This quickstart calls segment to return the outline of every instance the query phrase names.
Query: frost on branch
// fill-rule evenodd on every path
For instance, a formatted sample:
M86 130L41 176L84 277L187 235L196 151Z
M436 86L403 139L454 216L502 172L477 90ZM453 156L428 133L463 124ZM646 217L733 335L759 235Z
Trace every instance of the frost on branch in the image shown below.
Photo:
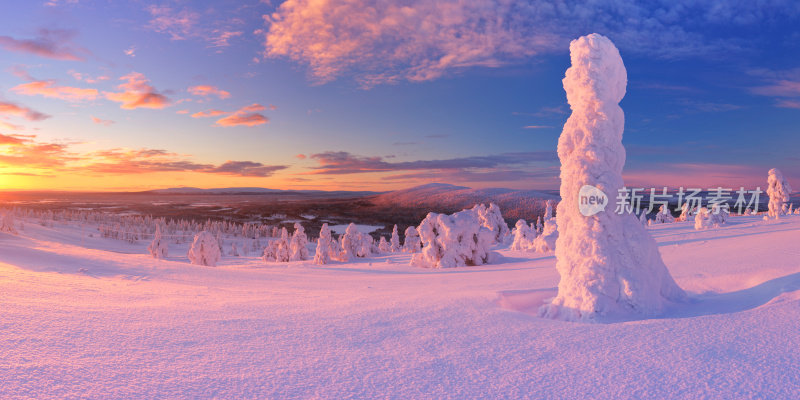
M768 217L776 219L787 213L787 204L791 191L791 187L779 169L775 168L768 171L768 184L767 193L769 197L768 212Z
M626 71L618 51L610 40L598 34L592 34L573 41L570 46L572 66L567 70L563 83L572 112L559 139L558 153L561 164L561 201L557 207L556 219L559 232L555 251L560 279L557 296L539 311L543 316L567 320L598 321L606 319L656 314L664 310L668 303L685 299L685 293L677 286L660 257L657 244L632 213L618 214L612 208L587 217L580 213L578 193L582 185L591 185L603 191L609 199L614 199L623 182L621 174L625 160L625 150L622 144L624 114L618 104L624 96L627 83Z
M192 264L208 266L214 267L221 258L221 253L218 241L210 231L202 231L195 236L188 254L188 257Z
M465 210L449 215L434 213L429 213L418 228L423 247L421 252L412 256L411 265L420 267L435 268L447 268L465 266L481 265L489 262L494 255L490 251L494 236L493 232L481 224L481 220L477 210Z

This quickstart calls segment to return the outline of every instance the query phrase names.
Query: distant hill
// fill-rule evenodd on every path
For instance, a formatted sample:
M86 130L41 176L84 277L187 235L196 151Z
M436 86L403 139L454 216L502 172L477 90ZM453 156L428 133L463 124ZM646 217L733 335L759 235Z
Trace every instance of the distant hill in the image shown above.
M172 188L152 190L146 193L161 194L202 195L256 195L260 194L271 195L305 195L317 197L321 196L328 197L345 197L349 196L356 197L375 195L382 192L364 191L334 191L312 190L285 190L255 187L210 188L206 189L191 187L179 187L177 188Z
M546 200L559 200L558 191L514 190L516 189L494 188L477 189L441 183L434 183L381 194L369 198L375 206L388 208L423 209L440 212L452 212L466 208L470 208L476 204L493 202L500 207L504 217L510 220L515 220L521 218L528 220L535 220L535 216L543 214Z

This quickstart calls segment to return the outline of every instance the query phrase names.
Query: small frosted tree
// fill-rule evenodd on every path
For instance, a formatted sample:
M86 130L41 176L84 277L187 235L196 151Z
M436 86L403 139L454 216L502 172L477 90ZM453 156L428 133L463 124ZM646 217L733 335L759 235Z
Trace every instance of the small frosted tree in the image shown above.
M18 233L15 226L15 219L13 213L9 211L0 216L0 232L4 232L14 234L16 235Z
M392 233L390 241L390 249L389 251L393 253L401 251L401 248L397 225L395 224L393 227Z
M416 253L420 251L422 246L420 236L415 226L409 226L405 231L405 239L403 249L404 252L411 253Z
M307 246L308 240L303 227L300 223L294 223L294 229L290 244L290 254L289 261L301 261L309 259L309 254Z
M162 259L167 258L168 254L168 245L166 240L163 240L160 225L157 225L153 240L148 247L148 250L152 257L158 259Z
M769 197L768 212L768 217L776 219L785 214L787 210L787 203L790 199L791 187L779 169L775 168L769 170L768 175L768 184L767 193Z
M317 245L314 259L314 263L320 265L328 264L331 260L332 257L333 243L330 229L327 223L324 223L321 228L319 237L317 241Z
M520 250L522 251L527 250L532 247L532 242L536 236L535 232L527 222L523 219L521 219L516 222L515 227L512 233L513 239L511 246L511 250Z
M670 212L668 207L661 205L659 211L656 215L655 219L655 223L671 223L675 221L675 219Z
M707 229L712 226L712 222L709 213L708 209L706 207L702 207L697 212L694 217L695 224L694 226L696 230L703 230Z
M362 257L358 255L363 252L363 247L361 234L354 223L350 223L341 238L342 256L344 260L351 260L357 257Z
M217 239L210 231L202 231L195 236L188 253L188 257L192 264L208 266L214 267L221 258L221 253Z
M378 246L379 252L384 254L393 252L392 251L392 247L385 237L381 236L379 242Z
M530 249L536 252L543 253L556 250L557 242L559 236L558 225L556 218L545 219L544 225L542 228L542 232L533 240Z

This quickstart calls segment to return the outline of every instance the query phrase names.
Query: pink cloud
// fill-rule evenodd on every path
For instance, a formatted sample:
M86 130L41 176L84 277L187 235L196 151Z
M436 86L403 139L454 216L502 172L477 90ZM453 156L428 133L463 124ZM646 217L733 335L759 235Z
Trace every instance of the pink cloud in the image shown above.
M230 97L230 93L224 90L222 90L214 86L206 85L199 85L188 88L188 91L192 94L198 96L208 96L213 95L218 97L221 99L225 99Z
M450 70L473 66L496 67L506 64L506 60L530 56L544 50L552 49L559 41L551 34L525 35L510 22L514 19L514 2L498 2L446 0L440 1L411 0L398 4L377 2L373 0L356 0L343 2L303 0L287 0L280 5L275 13L264 17L269 27L264 35L265 57L284 57L308 65L312 80L316 83L328 82L347 72L353 72L364 87L403 80L424 81L438 78Z
M0 36L0 47L10 51L25 53L58 60L81 61L86 60L82 54L89 53L84 49L73 45L71 41L75 35L74 31L41 29L38 36L33 39L18 39L8 36Z
M93 100L97 98L99 94L96 89L86 88L80 88L65 86L58 86L54 80L40 80L18 85L9 90L19 94L32 96L37 95L69 101L82 101Z
M258 111L266 111L266 107L257 103L256 103L243 107L230 115L216 121L216 125L224 127L241 126L255 126L267 123L270 120Z
M229 41L234 38L239 37L243 35L243 31L225 31L215 30L209 40L211 46L219 48L223 47L227 47L230 45Z
M150 86L148 81L143 74L137 72L133 72L120 78L120 80L127 81L117 86L122 92L104 92L105 97L109 100L121 103L120 108L125 109L147 108L156 109L162 109L171 105L170 100L165 96L157 92L154 87Z
M151 16L148 27L156 32L168 34L172 40L182 40L197 35L197 27L200 17L198 13L187 9L176 11L169 7L153 5L147 8Z
M45 119L50 118L50 116L36 111L26 107L18 105L14 103L8 102L0 102L0 115L7 115L18 116L26 119L30 121L40 121Z
M109 126L115 123L115 121L110 120L106 120L98 118L94 116L91 116L92 121L96 124L107 126Z
M787 108L800 109L800 101L794 100L782 100L775 104L779 107L783 108Z
M229 113L221 110L207 110L209 111L204 111L195 113L190 116L193 118L199 118L214 117L228 114Z

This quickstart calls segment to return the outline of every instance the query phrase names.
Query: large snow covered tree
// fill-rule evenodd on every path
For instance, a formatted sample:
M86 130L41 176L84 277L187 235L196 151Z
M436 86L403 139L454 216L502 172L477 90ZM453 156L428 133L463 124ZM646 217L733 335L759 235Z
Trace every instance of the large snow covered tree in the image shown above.
M500 208L495 203L490 203L488 207L483 204L474 205L473 209L478 213L482 225L488 229L493 233L493 241L496 243L502 243L504 239L509 233L509 229L505 221L502 216Z
M216 266L216 264L221 258L221 253L218 241L212 233L208 231L202 231L195 236L188 253L188 257L192 264L210 266Z
M560 279L557 296L539 310L543 316L567 320L594 321L660 313L669 302L684 300L685 294L675 282L661 259L656 242L632 213L617 214L612 206L586 217L579 209L579 193L584 185L594 186L613 202L623 185L622 172L625 160L625 150L622 144L624 114L618 104L624 96L627 83L626 71L618 50L608 38L598 34L591 34L572 41L570 45L571 66L567 71L563 83L572 112L564 127L558 143L558 155L561 162L561 200L557 207L556 219L559 232L555 252Z
M161 228L159 224L156 229L153 240L148 247L148 250L153 257L157 259L165 259L168 255L168 248L167 241L162 238Z
M768 184L767 193L769 197L768 212L768 218L777 218L787 212L787 204L791 191L791 187L779 169L774 168L769 170L768 175Z

